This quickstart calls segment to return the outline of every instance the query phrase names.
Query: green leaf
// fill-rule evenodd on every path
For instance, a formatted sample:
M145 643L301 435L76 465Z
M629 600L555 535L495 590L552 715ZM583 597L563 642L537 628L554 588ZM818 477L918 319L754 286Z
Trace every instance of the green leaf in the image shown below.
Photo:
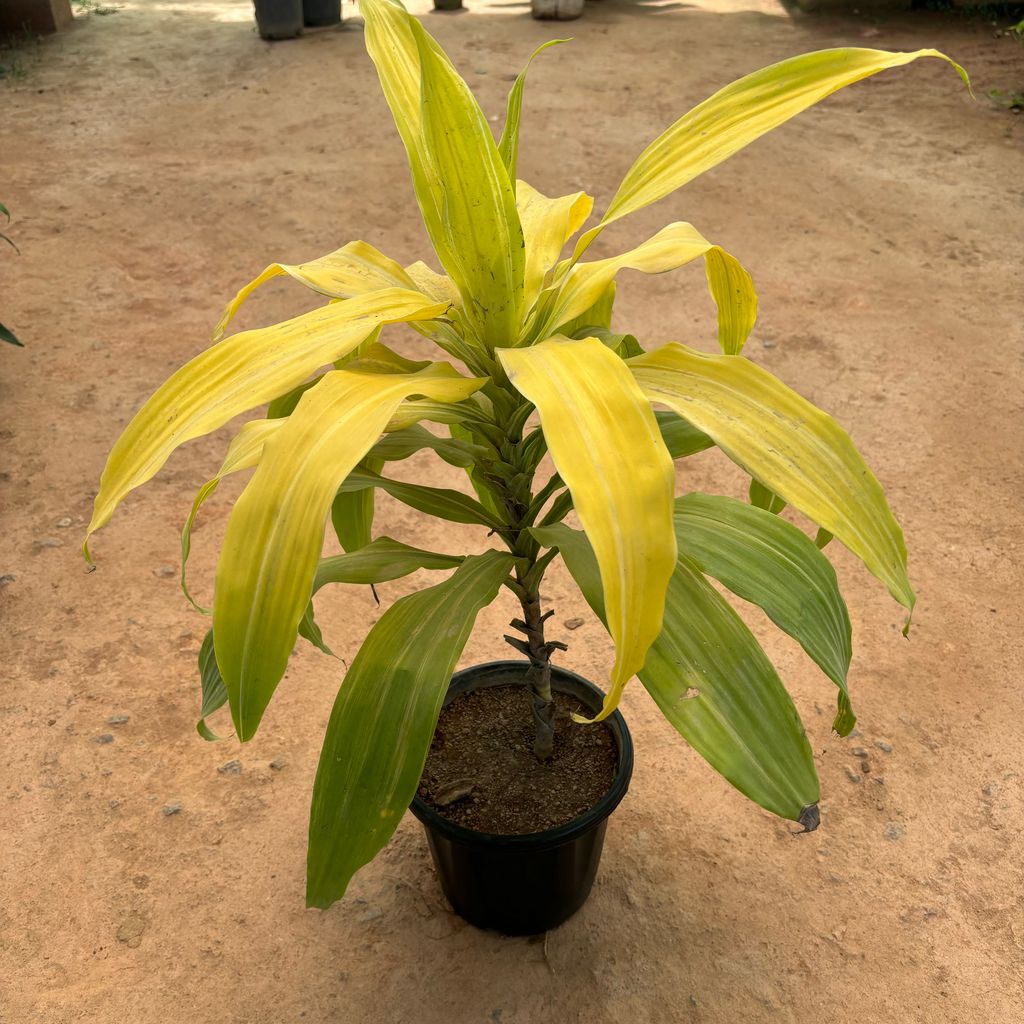
M736 595L759 606L778 627L799 643L806 653L839 688L838 713L832 728L845 737L856 724L847 691L847 675L852 655L850 619L832 565L804 533L776 515L731 498L693 493L676 501L675 521L678 549L705 573L715 578Z
M215 656L213 633L212 629L207 631L201 646L198 658L202 695L202 704L197 729L200 736L207 741L213 741L220 738L210 730L206 722L207 718L226 703L228 699L227 691L220 673Z
M670 723L707 762L741 792L767 810L812 829L817 826L819 790L812 752L795 707L770 662L742 620L684 556L680 558L670 581L661 633L651 648L639 677ZM581 592L599 618L605 621L599 571L589 544L584 534L562 525L530 531L542 544L558 547Z
M627 362L649 401L667 406L711 437L717 446L746 472L846 545L910 612L915 600L907 575L907 553L901 529L890 511L882 488L848 436L834 420L765 370L741 356L708 356L674 343Z
M786 502L758 480L752 477L749 485L748 496L751 505L777 515L786 507Z
M487 449L469 441L469 432L465 431L466 439L457 438L454 432L461 429L455 424L452 428L453 438L447 438L436 435L422 427L414 426L387 434L371 450L372 457L385 461L403 461L424 448L432 450L444 461L450 465L460 468L470 467L479 459L487 456Z
M354 873L384 848L415 794L447 688L479 611L493 601L514 560L508 555L492 551L468 558L447 581L398 600L371 629L346 676L330 716L313 790L307 864L307 905L325 908L342 897Z
M675 413L667 411L657 411L655 415L664 441L673 459L691 456L714 446L712 439Z
M369 488L379 488L398 500L420 511L449 521L487 526L493 530L503 525L480 503L461 492L451 489L429 487L386 478L363 468L357 468L350 473L341 486L341 492L354 492Z
M531 55L522 71L517 77L507 98L507 113L501 137L498 146L499 153L507 171L508 179L513 182L516 180L516 169L519 141L519 134L524 86L527 73L534 59L542 52L552 46L569 41L568 39L554 39L541 44Z
M350 553L371 543L375 503L374 490L369 488L357 491L337 491L331 507L331 522L336 536L343 550ZM377 473L383 468L383 460L376 457L369 457L361 460L360 467L370 472Z
M4 325L0 322L0 340L1 340L17 347L24 347L23 343Z

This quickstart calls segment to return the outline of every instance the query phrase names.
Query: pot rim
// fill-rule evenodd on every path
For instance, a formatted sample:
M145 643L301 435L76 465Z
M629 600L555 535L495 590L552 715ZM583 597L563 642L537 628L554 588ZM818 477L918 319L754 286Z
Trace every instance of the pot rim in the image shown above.
M618 752L618 766L610 787L595 805L583 814L562 825L538 832L518 834L502 834L482 832L453 822L441 815L416 794L409 809L421 823L453 842L489 848L528 848L533 850L558 846L568 843L597 826L613 812L626 794L633 770L633 744L625 719L616 709L606 720L615 740ZM467 686L458 691L459 684L490 673L524 670L530 666L528 661L499 660L468 667L454 674L445 698L445 706L460 692L468 692L475 687ZM552 665L552 685L555 691L577 695L580 688L593 697L592 710L598 711L604 698L603 692L591 681L567 669ZM558 687L559 682L570 685Z

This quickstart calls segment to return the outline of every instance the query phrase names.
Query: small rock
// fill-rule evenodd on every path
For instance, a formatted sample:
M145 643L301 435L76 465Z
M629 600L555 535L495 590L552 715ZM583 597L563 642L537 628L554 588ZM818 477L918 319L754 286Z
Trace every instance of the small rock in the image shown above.
M147 926L147 920L140 915L132 914L126 918L117 931L117 939L131 948L135 948L139 946Z
M17 577L12 574L5 574L0 577L0 586L5 586L16 581Z
M885 785L885 781L886 781L884 776L874 776L871 781L878 785Z
M990 797L994 795L995 790L993 784L989 783L983 786L981 791L983 795Z
M377 907L373 907L368 909L360 915L359 920L362 923L368 923L383 917L383 910Z
M164 578L168 578L172 577L176 574L176 570L174 566L169 564L164 564L154 571L154 575Z
M434 795L434 802L441 807L446 807L470 795L475 788L475 782L465 779L459 779L440 787Z
M219 774L238 774L242 772L242 762L237 759L232 759L216 769Z
M178 814L182 809L182 805L178 803L166 804L162 809L162 813L166 816L172 816Z
M285 767L287 763L283 758L276 758L269 763L270 768L275 771L279 771Z
M762 346L766 349L772 349L776 347L777 343L774 341L767 339L762 339Z
M861 731L857 729L854 729L849 733L847 738L851 739L858 738L862 735Z
M109 801L109 805L111 809L117 809L120 805L121 801L117 799L113 799Z
M114 736L111 734L100 734L95 739L95 743L102 745L109 744L114 742Z
M874 745L881 750L886 753L891 753L893 749L892 745L887 742L880 740L876 740Z
M118 726L127 724L129 720L129 716L126 714L116 714L108 717L106 721L108 725Z
M867 756L867 752L864 748L856 747L851 750L851 753L854 757L863 758Z
M37 550L57 548L63 546L63 542L54 538L41 538L35 542L35 547Z
M895 822L889 822L884 829L884 836L891 841L896 841L902 838L905 834L905 830L903 826Z
M478 67L473 70L478 75L488 75L488 69Z
M584 618L572 618L567 620L564 623L566 629L573 630L577 629L584 625Z
M55 526L62 529L68 528L73 525L73 521L71 517L64 516L56 521Z
M848 766L845 769L847 777L853 783L861 783L861 775Z
M860 762L860 766L862 774L871 774L871 766L869 761L865 759Z

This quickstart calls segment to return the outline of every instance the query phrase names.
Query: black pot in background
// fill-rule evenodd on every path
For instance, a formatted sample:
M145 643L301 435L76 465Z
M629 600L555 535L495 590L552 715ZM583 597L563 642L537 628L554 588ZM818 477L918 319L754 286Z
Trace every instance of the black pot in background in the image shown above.
M447 820L417 796L410 808L423 825L443 891L457 913L472 924L511 935L536 934L558 926L574 914L588 898L597 871L608 818L627 791L634 761L630 733L618 710L606 720L618 749L618 768L611 787L594 808L563 826L528 835L500 835L478 832ZM527 662L501 661L477 666L455 673L444 704L463 692L486 687L523 683ZM553 666L552 687L560 693L571 694L596 713L602 705L603 693L587 679Z
M305 26L310 27L324 27L341 23L342 18L341 11L341 0L302 0L303 17Z
M434 9L441 11L452 11L461 9L463 5L461 0L434 0Z
M278 40L292 38L301 34L303 27L303 0L254 0L256 20L260 36L266 40Z

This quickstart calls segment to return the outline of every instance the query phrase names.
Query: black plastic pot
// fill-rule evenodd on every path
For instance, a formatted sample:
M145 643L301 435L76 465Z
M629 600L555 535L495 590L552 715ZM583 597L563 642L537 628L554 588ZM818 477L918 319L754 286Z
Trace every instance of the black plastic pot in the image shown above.
M310 27L324 27L338 24L342 21L341 10L341 0L302 0L303 17L305 26Z
M410 808L423 825L443 891L457 913L471 924L511 935L537 934L562 924L583 905L591 890L601 855L608 817L626 793L632 773L633 751L629 730L618 710L606 720L617 744L618 768L610 789L593 809L563 826L527 835L498 835L475 831L449 821L416 796ZM486 687L523 683L527 662L499 661L464 669L452 678L445 705L461 693ZM585 678L558 668L552 668L552 686L556 691L574 696L595 713L601 706L604 694Z
M255 13L258 30L261 38L272 41L292 38L301 34L303 27L303 0L254 0Z
M461 9L463 5L462 0L434 0L434 9L441 11L452 11Z

